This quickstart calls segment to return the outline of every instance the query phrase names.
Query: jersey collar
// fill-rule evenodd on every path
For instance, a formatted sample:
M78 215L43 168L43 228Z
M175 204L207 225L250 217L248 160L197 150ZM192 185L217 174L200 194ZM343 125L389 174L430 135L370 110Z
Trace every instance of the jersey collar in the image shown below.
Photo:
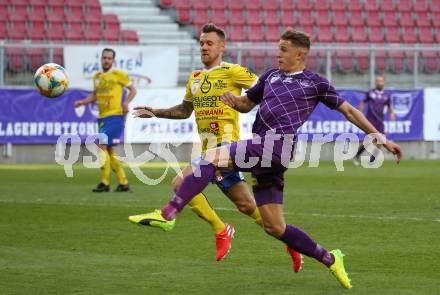
M217 69L221 68L224 64L223 60L220 64L220 65L214 67L210 69L207 69L205 68L204 67L203 72L210 72Z

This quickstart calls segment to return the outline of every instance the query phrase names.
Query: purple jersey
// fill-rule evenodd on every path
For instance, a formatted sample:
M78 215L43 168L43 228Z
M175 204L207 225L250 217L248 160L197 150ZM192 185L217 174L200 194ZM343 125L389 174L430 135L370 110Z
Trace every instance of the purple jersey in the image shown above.
M364 101L368 106L368 108L366 116L369 121L381 132L383 132L384 110L385 106L390 106L390 95L382 91L376 90L378 89L373 89L367 93L366 97Z
M277 133L286 134L296 134L297 130L309 117L319 102L323 103L327 106L332 109L339 107L344 101L339 96L328 80L316 73L306 70L296 73L288 74L278 69L271 69L261 76L255 86L247 91L247 97L260 106L253 127L253 132L263 137L269 129Z

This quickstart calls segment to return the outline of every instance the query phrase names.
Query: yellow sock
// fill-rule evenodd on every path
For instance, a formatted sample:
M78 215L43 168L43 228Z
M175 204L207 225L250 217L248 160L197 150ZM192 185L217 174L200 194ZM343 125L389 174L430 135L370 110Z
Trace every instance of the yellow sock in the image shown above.
M252 217L254 220L254 222L261 226L263 226L263 222L258 208L254 209L256 210L249 216Z
M197 194L189 204L189 207L200 217L211 225L213 231L217 234L224 230L226 225L223 222L218 216L214 210L209 203L206 197L201 193Z
M110 154L110 164L112 169L116 174L119 184L125 185L128 184L128 180L127 180L125 172L120 161L116 158L117 155L113 150Z
M105 185L109 185L110 181L110 157L107 150L101 150L99 153L99 157L101 165L101 174L102 172L101 178L101 182L105 184Z

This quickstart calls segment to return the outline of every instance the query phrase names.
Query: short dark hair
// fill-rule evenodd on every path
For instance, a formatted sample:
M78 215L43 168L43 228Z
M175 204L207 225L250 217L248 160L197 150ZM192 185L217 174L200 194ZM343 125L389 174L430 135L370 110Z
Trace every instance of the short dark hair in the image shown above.
M116 56L116 54L115 50L114 50L110 48L105 48L102 50L102 54L101 57L104 53L105 52L111 52L113 54L113 58L117 57Z
M301 31L296 30L292 28L288 28L282 33L281 38L283 40L289 41L294 45L305 48L309 50L311 46L310 36L306 33Z
M206 23L202 28L201 32L204 33L209 33L214 32L223 40L227 39L226 38L226 35L224 31L224 30L212 23Z

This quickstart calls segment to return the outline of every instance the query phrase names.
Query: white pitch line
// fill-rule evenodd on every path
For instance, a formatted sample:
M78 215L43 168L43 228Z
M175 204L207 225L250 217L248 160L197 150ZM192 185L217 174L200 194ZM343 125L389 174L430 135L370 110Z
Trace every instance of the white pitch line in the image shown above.
M284 215L293 215L311 217L309 216L316 217L339 218L343 218L348 219L346 218L359 219L363 219L386 220L396 220L415 221L436 222L440 222L440 219L429 219L414 217L409 217L387 216L376 216L358 215L354 215L332 214L310 213L302 213L284 212ZM225 211L238 211L236 208L215 207L214 210Z

